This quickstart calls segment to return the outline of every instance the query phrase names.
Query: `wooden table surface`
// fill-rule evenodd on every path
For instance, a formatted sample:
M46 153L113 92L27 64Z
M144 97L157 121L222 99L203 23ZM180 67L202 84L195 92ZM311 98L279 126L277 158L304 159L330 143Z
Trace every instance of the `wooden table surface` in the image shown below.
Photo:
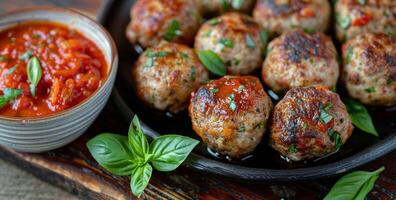
M68 146L47 153L35 154L18 153L6 148L0 148L0 158L11 162L41 179L75 194L84 199L129 199L133 198L129 188L129 177L114 177L96 163L89 154L85 146L86 141L101 132L126 133L128 125L122 118L112 102L109 103L91 128L80 138ZM220 177L216 177L208 174L199 173L182 167L171 173L161 173L155 172L142 198L147 199L305 199L321 199L331 187L336 179L330 179L296 183L240 183ZM0 5L0 13L34 5L52 5L72 7L82 11L94 17L105 8L105 4L110 3L110 0L19 0L1 0ZM396 199L396 151L362 167L361 170L374 170L383 165L387 168L378 180L373 191L369 194L369 199Z

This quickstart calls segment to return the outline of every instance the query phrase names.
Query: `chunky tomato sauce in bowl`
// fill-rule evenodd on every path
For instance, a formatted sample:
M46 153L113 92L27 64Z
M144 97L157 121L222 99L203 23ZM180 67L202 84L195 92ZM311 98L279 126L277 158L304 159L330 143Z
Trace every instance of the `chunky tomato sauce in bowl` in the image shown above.
M60 8L39 8L14 12L0 17L0 144L25 152L39 152L53 149L65 145L79 136L90 126L107 102L112 89L117 69L118 58L114 42L105 29L94 21L83 15L71 10Z

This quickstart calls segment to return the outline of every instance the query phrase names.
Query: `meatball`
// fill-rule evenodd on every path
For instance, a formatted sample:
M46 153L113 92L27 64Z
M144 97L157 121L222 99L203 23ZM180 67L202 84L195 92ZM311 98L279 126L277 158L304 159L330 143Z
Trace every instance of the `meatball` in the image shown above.
M131 10L131 21L126 30L126 35L131 43L138 43L144 47L150 47L155 46L163 39L169 41L192 45L196 33L201 23L202 19L195 1L187 0L138 0Z
M266 128L266 124L273 106L271 100L265 92L257 77L250 76L227 76L213 81L199 88L192 98L190 103L189 112L194 130L210 148L224 155L234 158L239 158L253 151L260 142L264 133Z
M227 68L227 72L230 74L248 74L260 67L263 59L263 54L266 43L266 32L263 32L260 25L255 22L251 17L238 13L234 12L225 14L217 18L212 19L206 22L199 30L195 40L195 48L197 51L204 50L210 50L216 53L223 61Z
M396 105L396 37L389 36L382 33L368 33L364 35L358 36L344 44L342 48L344 64L342 79L350 96L358 100L367 105L378 106L391 106Z
M336 28L337 38L341 41L352 38L358 35L365 34L368 32L385 33L389 34L394 35L396 34L396 0L368 0L364 1L350 0L339 0L336 5L335 11L336 21Z
M208 73L204 67L203 67L193 49L181 44L162 42L156 47L150 48L141 54L132 71L132 78L137 95L143 102L152 107L162 111L169 111L173 113L177 113L186 109L187 108L191 92L195 91L200 85L208 80Z
M337 94L323 87L317 86L311 86L309 87L300 87L289 90L285 96L275 107L270 126L271 131L269 144L283 156L293 161L299 161L324 156L338 150L347 140L351 136L353 129L352 123L345 106Z
M198 2L203 14L206 16L208 15L211 16L222 14L228 11L239 11L245 13L246 13L250 12L253 6L254 6L255 0L195 0Z
M339 65L337 59L337 53L331 39L323 33L317 32L312 34L306 33L300 30L287 32L275 39L269 44L268 48L267 57L263 65L262 73L263 79L270 88L276 92L285 92L294 87L317 85L322 85L328 88L331 88L336 85L339 74Z
M298 27L310 32L318 31L323 32L328 29L331 10L328 0L288 0L284 1L276 0L258 0L254 9L253 14L255 20L262 24L264 28L270 32L272 36L281 34L294 28Z

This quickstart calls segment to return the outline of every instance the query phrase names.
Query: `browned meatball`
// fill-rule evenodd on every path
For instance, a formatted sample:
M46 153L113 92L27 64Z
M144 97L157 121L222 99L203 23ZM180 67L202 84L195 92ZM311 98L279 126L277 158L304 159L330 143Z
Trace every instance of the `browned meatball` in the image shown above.
M396 34L396 0L367 0L363 1L355 0L338 0L336 4L335 12L336 20L336 26L337 38L342 41L353 38L358 35L365 34L368 32L383 33L394 35Z
M177 113L187 108L191 92L195 91L200 85L208 80L208 72L201 64L195 52L190 48L184 45L174 43L162 42L159 46L147 49L143 54L141 54L132 71L133 80L137 95L143 102L152 107L162 111L169 111L173 113Z
M396 105L396 37L389 36L385 34L377 33L378 34L368 33L367 34L355 37L343 45L343 57L344 61L343 78L347 90L350 96L360 101L365 104L375 106L391 106Z
M351 136L353 129L352 123L345 106L337 94L323 87L317 86L313 87L304 87L294 88L288 91L286 95L275 107L270 126L271 133L270 138L270 145L282 155L293 161L297 161L324 156L338 150L347 140Z
M169 41L191 45L194 41L194 37L199 27L202 20L195 1L187 0L138 0L131 10L131 21L126 30L126 35L131 43L138 43L144 47L149 47L157 45L162 39Z
M323 32L327 30L328 28L331 10L328 0L258 0L254 9L253 14L255 20L262 24L264 28L268 30L272 35L278 35L282 33L298 27L311 32L318 31Z
M285 92L294 87L298 87L314 85L322 85L328 88L331 88L336 85L339 75L339 65L337 59L337 53L331 39L324 34L319 32L311 34L305 33L302 31L292 31L283 34L282 36L275 39L269 44L268 49L267 57L263 65L262 73L263 79L270 88L276 92Z
M246 13L250 12L253 6L254 6L255 0L196 0L201 9L203 14L206 15L212 16L222 14L228 11L237 11L241 12Z
M235 158L248 154L254 150L261 140L266 128L266 124L273 106L271 100L265 92L257 77L250 76L226 76L222 78L211 82L199 88L197 92L192 96L189 112L194 130L210 148L222 154Z
M259 68L262 63L263 57L263 52L266 45L266 39L263 35L267 32L263 32L260 25L255 22L251 17L238 13L234 12L232 13L228 13L208 21L203 25L201 27L195 39L195 48L197 51L204 50L210 50L216 53L223 61L227 67L228 74L248 74Z

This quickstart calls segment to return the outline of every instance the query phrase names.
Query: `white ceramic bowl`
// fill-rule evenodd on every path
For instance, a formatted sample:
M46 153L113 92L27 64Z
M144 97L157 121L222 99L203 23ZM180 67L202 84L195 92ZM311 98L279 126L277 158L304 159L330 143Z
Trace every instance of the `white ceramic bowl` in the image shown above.
M116 76L118 61L117 51L113 40L106 30L96 22L85 15L69 9L50 7L44 7L40 8L28 9L13 12L0 16L0 31L12 26L22 23L33 21L47 21L60 23L78 31L95 43L102 51L105 57L108 68L108 77L97 91L84 101L73 107L64 111L41 117L19 118L0 116L0 145L6 146L22 152L42 152L58 148L71 142L84 133L97 117L107 102L111 92Z

